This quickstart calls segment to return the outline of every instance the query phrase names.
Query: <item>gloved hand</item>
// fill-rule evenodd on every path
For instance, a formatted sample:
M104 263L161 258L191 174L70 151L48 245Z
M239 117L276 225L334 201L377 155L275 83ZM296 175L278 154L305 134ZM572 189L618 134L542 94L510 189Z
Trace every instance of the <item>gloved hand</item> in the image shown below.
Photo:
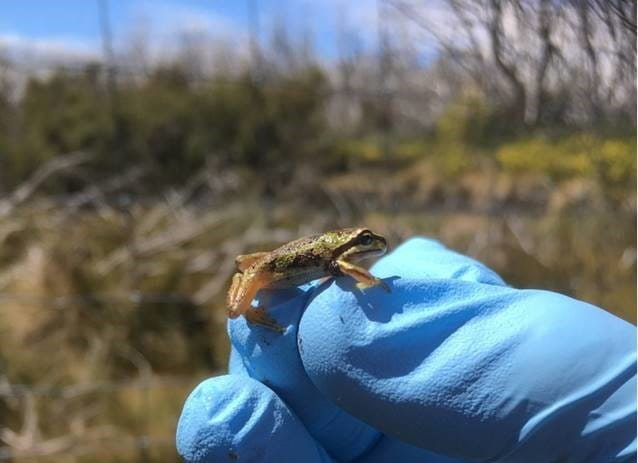
M636 461L636 327L592 305L548 291L510 289L495 273L476 261L453 252L433 241L413 238L373 266L371 273L386 280L393 290L389 294L377 287L359 291L349 277L295 289L261 292L261 301L286 332L282 335L246 323L243 316L228 323L232 348L229 374L200 383L187 400L177 429L177 449L187 462L423 462L428 463L485 461L527 463Z

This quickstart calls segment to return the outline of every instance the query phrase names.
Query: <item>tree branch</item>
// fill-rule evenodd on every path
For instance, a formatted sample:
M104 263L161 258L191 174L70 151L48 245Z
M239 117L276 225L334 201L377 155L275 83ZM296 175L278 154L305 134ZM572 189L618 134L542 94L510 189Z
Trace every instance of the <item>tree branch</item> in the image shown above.
M488 29L491 41L491 47L497 68L505 77L508 81L514 93L513 109L517 117L523 120L525 113L527 92L514 67L505 61L503 54L502 4L501 0L491 0L492 13L488 23Z
M28 200L43 183L52 176L58 173L72 168L90 160L91 156L83 152L79 152L63 156L57 156L37 169L31 177L17 188L5 199L0 202L0 218L5 217L10 214L13 210Z

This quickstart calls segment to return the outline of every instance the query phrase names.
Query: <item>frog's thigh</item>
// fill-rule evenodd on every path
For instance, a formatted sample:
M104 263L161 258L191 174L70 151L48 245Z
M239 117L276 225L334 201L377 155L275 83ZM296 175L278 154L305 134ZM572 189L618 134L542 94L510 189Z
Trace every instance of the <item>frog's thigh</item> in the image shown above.
M229 315L233 314L233 311L229 309L231 309L235 307L240 293L240 290L242 286L242 282L244 275L240 273L234 273L231 284L227 296L227 306L229 310Z
M236 266L239 271L244 271L253 264L260 259L270 253L266 252L258 252L253 254L241 255L237 256L235 260Z
M365 269L344 260L337 260L337 265L341 272L352 277L360 284L356 285L360 288L365 288L377 285L382 286L386 291L390 292L390 289L384 281L374 276Z
M228 307L229 317L234 318L243 314L250 310L251 303L260 289L270 287L271 279L267 274L255 273L235 274L241 277L233 277L233 283L237 282L237 287L234 292L232 300Z

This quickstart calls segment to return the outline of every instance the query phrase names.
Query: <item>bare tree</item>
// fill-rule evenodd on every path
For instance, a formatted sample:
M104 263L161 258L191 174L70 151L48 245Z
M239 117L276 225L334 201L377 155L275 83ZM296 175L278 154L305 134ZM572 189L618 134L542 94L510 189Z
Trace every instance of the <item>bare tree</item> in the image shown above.
M418 0L385 0L409 21L421 29L430 40L434 39L440 45L441 55L454 59L471 83L480 88L493 105L502 109L509 119L525 125L552 124L559 122L592 123L608 117L631 114L635 124L636 26L636 1L604 0L558 2L547 0L446 0L442 2L448 8L437 10Z
M602 92L598 92L599 103L607 107L617 108L630 117L635 125L636 119L635 105L636 95L636 18L637 4L636 0L589 0L580 4L581 12L581 37L588 51L589 63L600 66L600 60L606 60L609 71L606 77L607 85L603 86ZM598 24L600 30L599 35L604 35L607 39L605 48L599 47L592 43L593 30L592 23ZM602 78L599 74L595 85L599 85Z

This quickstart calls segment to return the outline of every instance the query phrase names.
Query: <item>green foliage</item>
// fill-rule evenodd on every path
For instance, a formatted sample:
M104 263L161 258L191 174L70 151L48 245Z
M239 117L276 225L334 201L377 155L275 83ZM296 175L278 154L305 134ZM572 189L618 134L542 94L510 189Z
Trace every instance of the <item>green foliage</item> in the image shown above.
M492 108L479 94L470 91L448 106L437 121L435 135L423 153L429 153L441 174L448 177L457 177L470 169L476 169L483 161L494 162L505 173L510 175L527 174L546 176L557 181L575 178L588 178L598 181L605 190L613 195L619 191L631 191L636 181L636 137L629 130L621 134L607 135L604 126L600 132L592 130L586 132L557 127L549 135L540 129L529 129L525 132L504 120L498 108Z
M618 187L631 188L635 181L636 164L635 139L627 138L605 138L587 134L578 134L554 139L537 136L503 144L497 151L497 159L505 171L514 173L529 172L548 175L553 178L560 179L579 177L589 177L599 180L605 187Z
M142 163L155 167L157 171L167 174L167 179L176 180L184 170L189 171L197 161L187 149L191 144L191 138L196 135L192 129L197 115L192 107L196 97L190 89L188 81L178 68L157 69L145 83L138 87L131 86L121 89L116 96L116 110L117 122L114 137L111 141L110 153L104 153L102 157L113 170L118 166Z
M482 95L475 91L469 91L449 105L439 118L436 124L436 136L439 141L450 143L455 142L461 142L473 145L481 144L490 133L494 120L494 111L487 103Z
M319 68L308 68L295 73L258 82L248 73L238 76L218 76L207 84L194 84L178 66L159 68L141 83L122 80L113 94L108 93L97 66L92 66L77 75L61 71L46 79L30 79L18 104L11 137L7 137L8 130L0 130L0 147L5 155L2 166L7 180L17 183L34 171L39 165L55 156L81 150L90 151L96 159L93 165L96 177L118 172L129 166L143 164L151 168L156 179L162 182L179 182L192 175L211 157L224 163L247 165L260 170L294 165L289 160L320 159L330 138L325 136L327 132L323 108L327 84Z
M21 99L15 104L8 100L5 85L0 87L0 175L4 188L11 188L23 180L45 161L59 155L81 150L90 152L95 160L82 171L96 178L112 175L133 166L144 165L151 174L144 191L183 182L211 160L220 168L245 167L265 180L288 178L300 163L312 165L317 178L336 169L358 169L362 166L382 165L388 161L405 164L427 160L442 178L454 179L486 163L498 166L507 174L529 173L559 180L582 177L598 181L605 189L619 191L633 188L636 167L635 136L599 135L556 128L551 137L537 131L527 131L524 136L475 90L468 90L444 110L430 133L379 133L378 116L368 105L379 103L378 99L358 101L363 113L356 136L343 136L337 127L331 127L327 121L325 108L330 96L329 85L320 68L310 66L287 73L275 73L256 76L248 72L234 75L219 73L205 83L194 82L179 65L168 65L156 69L142 81L120 78L115 92L109 92L100 67L94 64L79 72L58 71L48 78L32 78L27 84ZM48 182L49 191L57 192L75 188L72 180L57 179L55 183Z
M624 139L616 138L603 140L599 147L598 156L599 172L606 184L620 186L627 186L634 185L636 181L636 138L626 138Z
M477 91L468 90L465 94L449 105L437 120L433 136L420 142L420 147L414 143L404 143L408 150L413 153L420 152L422 157L429 159L439 175L449 179L457 178L469 170L475 168L486 155L486 140L489 140L493 115L493 111L481 95Z
M15 111L15 115L6 145L8 161L5 167L12 177L21 179L43 162L57 155L85 149L95 149L108 134L110 122L105 108L106 102L97 67L89 67L82 73L76 75L60 71L47 80L31 79L27 84L24 95Z
M341 141L337 148L341 156L342 156L347 160L364 161L368 162L375 161L382 159L383 153L380 146L376 141L369 139L347 139Z

